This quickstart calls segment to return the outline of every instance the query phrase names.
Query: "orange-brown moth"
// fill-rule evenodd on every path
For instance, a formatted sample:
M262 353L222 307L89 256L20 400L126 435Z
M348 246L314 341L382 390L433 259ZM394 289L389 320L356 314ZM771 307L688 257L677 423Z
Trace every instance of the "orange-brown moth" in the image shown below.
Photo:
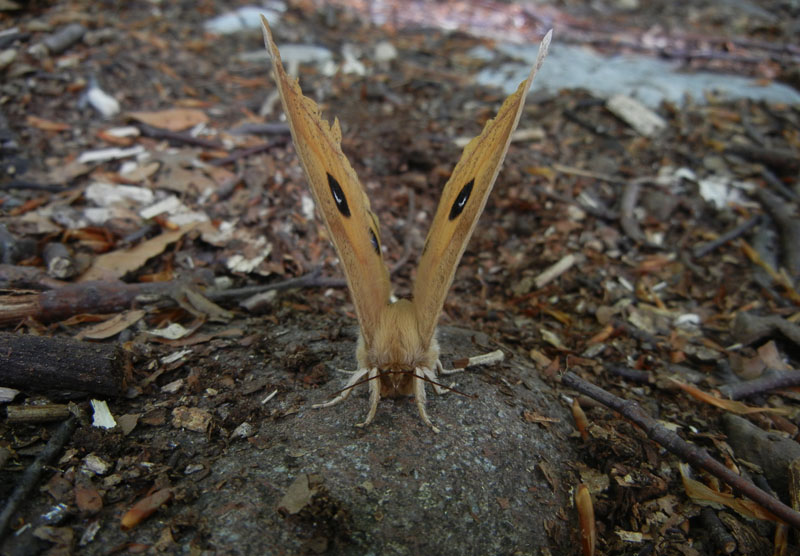
M373 421L380 398L413 395L422 420L438 433L425 411L425 381L432 381L438 394L446 391L435 384L437 373L446 373L440 361L436 325L458 264L486 203L520 117L529 88L548 51L552 30L543 38L535 63L528 77L502 105L496 117L486 124L481 134L468 144L445 186L421 255L411 298L392 301L389 273L382 259L378 220L352 167L341 150L341 130L337 119L331 124L321 118L318 104L303 95L297 81L286 74L266 18L262 17L264 38L296 150L305 171L315 202L322 215L344 269L360 327L356 355L358 369L352 373L342 393L330 401L314 407L327 407L343 401L362 380L368 379L370 387L370 409L362 426Z

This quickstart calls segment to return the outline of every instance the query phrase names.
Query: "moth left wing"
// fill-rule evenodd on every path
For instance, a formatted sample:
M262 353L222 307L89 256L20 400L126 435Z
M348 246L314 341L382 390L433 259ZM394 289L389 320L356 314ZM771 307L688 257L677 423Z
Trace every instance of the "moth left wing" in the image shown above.
M457 266L475 227L477 221L484 208L511 140L511 135L517 126L528 90L547 53L552 35L550 30L541 42L536 61L528 77L511 96L506 99L495 118L487 122L481 134L466 146L461 157L444 189L425 243L413 289L413 299L421 339L425 342L431 339Z
M389 304L390 286L388 271L382 259L378 220L370 208L369 200L352 167L341 150L341 130L337 119L332 125L321 118L318 104L303 95L297 80L289 77L283 68L278 50L273 40L266 18L261 16L266 48L269 52L282 103L290 125L293 141L311 187L312 193L322 215L344 269L364 340L369 347L381 315Z

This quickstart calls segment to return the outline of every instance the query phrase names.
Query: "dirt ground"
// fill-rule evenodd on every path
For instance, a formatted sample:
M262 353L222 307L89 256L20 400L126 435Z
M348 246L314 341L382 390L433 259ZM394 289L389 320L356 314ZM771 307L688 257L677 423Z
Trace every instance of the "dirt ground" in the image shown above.
M78 2L0 4L0 152L0 383L5 420L0 421L0 537L3 554L97 554L149 552L211 554L590 554L587 538L594 537L597 554L799 554L797 512L780 513L696 462L702 449L778 505L800 508L798 425L800 226L797 219L800 107L713 97L657 108L664 127L645 136L584 89L531 95L492 195L457 272L442 316L439 337L445 367L499 348L505 360L451 376L456 392L428 397L428 412L442 432L437 435L420 420L412 399L382 400L374 423L358 429L369 407L366 387L332 409L310 408L336 395L346 377L336 369L353 369L358 326L327 231L315 214L264 57L260 29L220 36L204 31L204 21L234 8L224 3ZM552 25L557 40L590 46L605 54L635 52L682 61L686 71L712 70L798 85L798 8L792 2L658 3L366 3L355 1L289 3L273 30L278 45L303 44L329 48L334 66L299 64L301 86L343 129L343 145L378 215L395 294L407 297L439 193L462 150L456 140L476 136L502 103L503 93L475 86L471 77L488 63L468 53L509 31L535 44ZM631 423L636 406L688 444L664 442L661 432ZM591 382L622 399L613 410L583 387ZM76 23L84 27L66 47L45 40ZM341 71L344 50L364 65L363 74ZM98 401L106 403L116 426L97 427ZM22 351L19 338L41 338L41 350Z

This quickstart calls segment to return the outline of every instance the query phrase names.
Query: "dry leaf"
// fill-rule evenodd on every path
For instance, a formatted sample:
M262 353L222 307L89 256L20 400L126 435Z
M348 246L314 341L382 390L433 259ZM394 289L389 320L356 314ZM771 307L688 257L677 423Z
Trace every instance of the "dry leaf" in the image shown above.
M208 411L198 408L193 408L180 406L173 409L172 414L172 426L176 428L184 428L190 431L204 433L207 431L212 419L211 415Z
M75 501L78 508L82 513L94 514L100 511L103 507L103 501L99 492L90 483L80 483L75 486Z
M158 171L161 166L160 161L153 161L139 166L121 175L123 179L133 182L141 182L153 176Z
M68 124L49 120L35 116L29 115L26 119L27 124L38 129L46 131L67 131L72 127Z
M572 409L573 417L575 421L576 427L584 441L589 440L589 435L588 431L589 425L588 419L579 402L577 397L573 398Z
M172 131L182 131L190 128L198 124L208 122L208 116L201 110L186 108L176 108L159 111L151 112L132 112L128 114L130 118L155 127Z
M290 515L297 514L305 507L310 504L314 496L322 484L322 479L320 475L316 474L303 474L298 477L289 487L284 495L278 503L278 511Z
M130 249L121 249L98 256L90 267L77 281L82 282L93 280L108 280L121 278L126 274L143 266L149 259L162 253L168 245L177 241L196 226L196 224L190 224L177 230L163 233L149 240L145 241Z
M792 414L792 410L788 408L753 407L737 401L717 397L709 393L703 391L691 385L684 383L670 376L670 380L683 390L702 402L710 404L735 414L743 415L755 413L766 412L784 415Z
M105 321L84 329L76 335L76 339L104 339L115 335L137 322L147 313L143 310L129 310L118 314Z
M787 371L792 370L790 366L785 363L782 358L774 341L769 341L757 349L758 355L767 367L777 371Z
M596 525L594 516L593 505L588 487L584 484L580 484L575 495L575 501L579 517L582 551L584 556L593 556L595 553L596 539Z
M124 514L121 520L121 529L128 530L137 525L152 514L161 506L171 499L172 495L171 489L167 488L155 492L136 503L133 507Z
M758 504L752 501L735 497L731 494L719 492L689 477L689 468L688 464L680 464L679 468L687 495L696 503L700 505L709 505L719 507L719 505L724 505L746 517L750 518L781 522L778 518Z

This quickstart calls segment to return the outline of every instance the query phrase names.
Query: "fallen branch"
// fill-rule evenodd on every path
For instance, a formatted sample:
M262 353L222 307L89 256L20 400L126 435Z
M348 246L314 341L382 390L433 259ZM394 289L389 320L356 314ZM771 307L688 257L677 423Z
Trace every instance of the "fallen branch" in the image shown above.
M300 289L301 288L344 287L347 285L345 279L335 278L327 278L321 276L321 268L317 268L302 276L272 283L246 287L215 291L207 291L204 295L209 299L216 302L228 299L233 299L252 296L274 290Z
M279 137L268 142L248 148L238 150L225 157L209 161L210 166L223 166L254 155L269 151L278 146L286 144L289 138L287 137Z
M40 293L16 295L0 295L0 326L13 325L30 318L42 322L58 321L80 313L114 313L128 308L139 296L155 296L166 295L173 291L176 286L176 282L167 282L132 284L127 284L120 281L90 281L70 285Z
M583 379L571 372L567 372L561 378L562 384L590 397L618 412L643 429L649 438L684 460L707 471L752 500L758 503L777 517L794 527L800 529L800 513L785 505L781 501L767 493L742 476L735 473L714 459L703 449L684 440L677 434L667 429L650 416L635 402L622 399Z
M694 258L701 258L727 243L741 236L750 229L756 226L761 220L760 216L756 216L731 230L722 234L716 239L700 245L696 246L693 252Z
M645 184L654 178L639 178L630 181L625 185L622 196L620 206L620 226L629 238L638 243L648 246L653 246L647 239L640 227L635 215L635 210L638 200L641 188Z
M49 277L45 272L40 269L35 267L19 266L11 264L0 264L0 287L7 289L29 289L44 290L63 287L67 282Z
M794 280L800 279L800 250L798 246L800 242L800 222L789 204L766 189L758 189L755 194L771 218L775 221L780 232L780 240L783 262Z
M140 129L143 136L158 139L164 139L173 142L182 143L212 150L221 150L225 148L221 142L207 140L189 135L189 134L177 132L148 125L137 121L135 125Z
M3 538L12 516L20 504L25 501L38 482L44 469L62 449L71 436L77 424L77 419L73 416L62 423L50 438L46 446L37 456L33 462L25 471L13 492L9 497L0 515L0 541Z
M20 405L14 406L10 405L6 407L7 423L41 423L57 421L62 421L70 416L70 407L66 404L48 404L40 406L34 405Z
M767 376L756 379L729 384L719 387L719 391L724 395L732 400L738 400L773 390L792 387L800 386L800 371L796 370L781 372L775 372Z
M715 511L707 507L701 511L701 517L703 524L714 544L722 554L731 554L736 550L737 544L735 540L720 520Z
M45 391L49 390L89 392L106 396L117 396L123 391L126 358L124 350L118 345L88 343L65 338L53 338L22 334L0 333L0 385L26 390Z
M800 159L794 151L788 149L768 148L744 144L729 145L724 152L741 156L749 160L763 163L769 166L790 172L796 171L800 166Z
M655 383L655 378L652 372L634 369L625 365L611 364L605 364L604 366L607 371L631 382L645 384L651 384Z

